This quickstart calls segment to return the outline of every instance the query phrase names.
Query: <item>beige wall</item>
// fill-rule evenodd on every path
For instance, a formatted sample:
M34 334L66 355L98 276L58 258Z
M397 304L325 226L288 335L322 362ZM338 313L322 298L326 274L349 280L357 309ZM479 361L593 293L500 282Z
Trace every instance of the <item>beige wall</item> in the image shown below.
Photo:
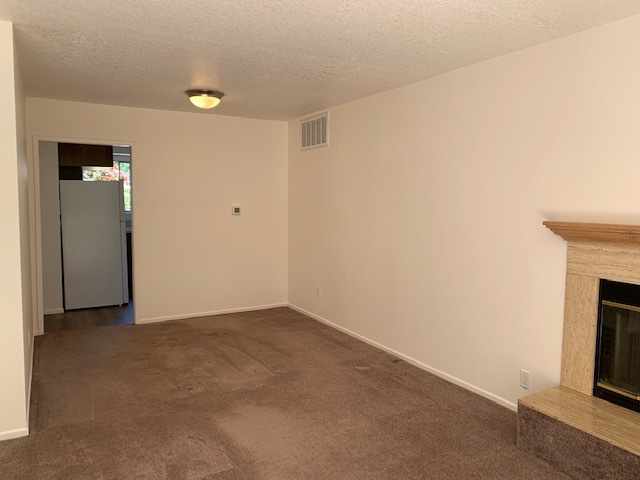
M640 94L640 17L636 17L475 65L422 82L330 109L330 147L302 152L298 149L299 121L290 122L289 189L289 303L406 356L432 370L508 406L527 391L519 388L519 369L531 371L532 391L559 384L566 243L540 225L544 219L640 223ZM322 297L316 295L316 285L322 286Z
M29 207L29 173L26 146L26 108L21 71L16 53L14 59L14 74L16 117L16 131L19 207L20 245L21 279L22 305L22 316L26 405L27 411L30 391L31 377L33 326L33 309L32 275L30 222Z
M0 163L3 174L0 178L0 222L2 229L0 240L0 303L2 310L0 321L0 383L2 390L0 397L0 440L22 436L28 434L27 419L27 402L30 377L31 345L30 277L26 161L24 141L24 101L18 65L14 58L12 24L0 21Z
M138 320L144 322L286 303L287 274L287 124L283 122L243 119L206 114L173 112L27 98L28 136L34 138L132 143L134 274L135 312ZM231 216L231 206L242 204L242 216Z
M42 243L42 285L43 311L45 315L63 312L62 271L61 252L60 213L58 143L44 141L39 143L39 191L40 219Z

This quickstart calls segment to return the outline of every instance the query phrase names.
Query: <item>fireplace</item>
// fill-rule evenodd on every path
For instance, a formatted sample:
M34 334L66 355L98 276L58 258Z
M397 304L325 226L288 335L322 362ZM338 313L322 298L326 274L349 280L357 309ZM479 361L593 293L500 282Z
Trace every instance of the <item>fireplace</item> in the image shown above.
M606 280L600 280L600 292L595 364L594 395L627 408L640 412L640 286L631 284Z
M544 459L576 478L595 480L606 478L638 478L640 466L640 415L635 408L625 408L597 397L607 395L607 399L637 406L639 366L638 332L640 328L640 225L617 225L564 222L543 222L547 227L567 241L567 268L565 290L565 306L560 385L519 399L517 444L520 449Z
M560 380L561 385L589 396L594 396L595 365L601 280L640 286L640 226L574 223L568 222L543 222L547 227L567 241L567 263L565 293L565 307ZM626 300L618 303L634 306L633 300L625 304Z

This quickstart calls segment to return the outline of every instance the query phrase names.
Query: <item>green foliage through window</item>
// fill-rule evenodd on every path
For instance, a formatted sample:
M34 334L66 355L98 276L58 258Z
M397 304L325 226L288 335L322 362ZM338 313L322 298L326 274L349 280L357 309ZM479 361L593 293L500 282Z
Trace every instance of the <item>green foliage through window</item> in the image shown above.
M88 166L82 167L83 173L83 181L118 181L122 180L124 193L124 207L127 212L131 211L131 192L130 169L130 162L114 161L112 167L96 167Z

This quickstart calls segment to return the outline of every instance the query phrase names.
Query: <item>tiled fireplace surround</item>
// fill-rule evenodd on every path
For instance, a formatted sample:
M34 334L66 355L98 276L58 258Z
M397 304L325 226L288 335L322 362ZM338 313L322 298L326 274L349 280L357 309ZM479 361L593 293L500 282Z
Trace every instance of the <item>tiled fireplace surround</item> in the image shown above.
M575 478L612 479L640 478L640 414L628 410L595 397L592 393L593 388L600 279L604 279L640 285L640 227L636 226L561 222L544 222L545 226L568 242L566 286L560 386L520 399L518 407L518 447L543 458Z

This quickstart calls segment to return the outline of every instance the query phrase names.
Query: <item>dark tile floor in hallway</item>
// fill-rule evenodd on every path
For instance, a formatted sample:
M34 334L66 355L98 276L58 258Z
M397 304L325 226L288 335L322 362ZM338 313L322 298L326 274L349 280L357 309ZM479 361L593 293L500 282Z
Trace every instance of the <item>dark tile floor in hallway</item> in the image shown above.
M114 306L74 310L70 310L60 314L45 315L44 319L45 333L67 330L74 330L102 326L134 324L133 307L133 302L120 306Z

